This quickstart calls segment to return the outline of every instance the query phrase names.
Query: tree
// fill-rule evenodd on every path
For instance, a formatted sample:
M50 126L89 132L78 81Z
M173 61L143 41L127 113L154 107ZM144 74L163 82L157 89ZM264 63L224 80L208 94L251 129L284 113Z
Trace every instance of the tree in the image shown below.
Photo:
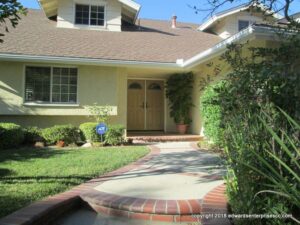
M7 22L14 28L18 25L19 20L21 20L20 14L25 14L27 13L27 9L23 7L23 6L19 1L15 0L0 0L0 27L3 26L5 32L8 32L9 30ZM3 41L1 38L1 35L3 38L4 34L2 33L0 33L0 42L4 42Z

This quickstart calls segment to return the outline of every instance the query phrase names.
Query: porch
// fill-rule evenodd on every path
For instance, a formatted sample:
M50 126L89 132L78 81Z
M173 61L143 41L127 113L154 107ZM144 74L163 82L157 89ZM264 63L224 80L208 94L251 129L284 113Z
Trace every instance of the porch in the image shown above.
M166 142L196 142L200 141L203 137L199 135L191 134L187 134L183 135L175 133L154 132L128 132L127 135L128 140L137 143Z

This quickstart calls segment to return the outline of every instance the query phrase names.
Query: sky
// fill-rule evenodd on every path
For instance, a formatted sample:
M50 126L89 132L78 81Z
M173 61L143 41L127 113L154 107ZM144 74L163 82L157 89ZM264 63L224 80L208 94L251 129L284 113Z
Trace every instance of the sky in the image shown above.
M199 24L203 22L208 16L208 12L201 12L196 14L192 7L195 6L202 9L206 9L210 6L207 5L207 0L136 0L142 7L139 17L142 18L154 19L169 20L174 14L178 17L178 21L185 22L197 23ZM25 7L30 8L39 8L38 0L19 0ZM291 6L291 13L300 12L300 0L295 0ZM246 0L240 0L235 4L228 4L219 10L224 10L235 6L243 3Z

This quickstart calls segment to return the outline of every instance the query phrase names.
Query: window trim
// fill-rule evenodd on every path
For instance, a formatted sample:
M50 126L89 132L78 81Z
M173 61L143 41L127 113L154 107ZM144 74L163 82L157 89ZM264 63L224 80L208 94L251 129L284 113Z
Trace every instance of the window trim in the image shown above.
M47 107L50 106L54 107L57 106L66 107L64 106L73 107L78 107L80 106L79 95L79 69L77 66L67 65L50 65L30 64L24 64L23 67L23 79L22 84L23 82L22 99L22 105L27 106L43 106ZM26 97L25 93L26 87L26 67L40 67L49 68L49 66L51 70L50 79L50 102L26 102L25 96ZM65 68L73 68L77 69L77 83L76 100L78 100L74 103L66 103L68 102L59 103L55 102L54 104L52 101L52 94L53 74L53 69L54 67Z
M246 29L252 25L253 23L253 21L245 19L238 19L237 23L237 27L238 31L239 32ZM240 29L240 22L248 22L248 26L242 29Z
M95 3L97 2L88 3L77 0L78 1L74 1L73 8L73 23L75 27L84 28L89 27L87 28L92 28L96 29L96 28L100 29L107 28L107 4L102 2ZM76 5L88 5L89 7L89 23L88 25L82 24L76 24ZM99 25L92 25L90 24L91 20L91 6L103 6L104 8L104 22L103 26Z

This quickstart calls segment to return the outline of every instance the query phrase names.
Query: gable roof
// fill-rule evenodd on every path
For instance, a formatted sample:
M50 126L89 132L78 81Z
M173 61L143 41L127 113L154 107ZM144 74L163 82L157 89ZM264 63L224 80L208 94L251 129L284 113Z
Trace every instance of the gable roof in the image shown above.
M245 3L247 4L243 4L218 13L214 15L204 23L198 28L200 31L204 31L211 27L212 26L219 20L228 16L238 13L242 11L246 11L247 10L251 7L257 7L265 11L268 11L266 7L262 4L257 4L255 3L251 4ZM282 19L282 17L280 14L271 12L269 13L277 19Z
M111 32L87 30L64 28L56 28L56 22L48 19L41 10L29 10L28 15L23 17L18 26L14 29L10 29L10 33L6 33L3 38L4 43L0 44L0 54L7 54L22 55L40 57L62 57L87 59L116 60L143 62L176 63L177 59L182 59L186 60L210 48L222 40L217 35L196 31L197 25L193 24L178 23L178 29L172 29L169 21L145 20L141 20L140 27L136 26L124 27L122 32Z
M57 15L58 9L58 1L60 0L38 0L39 3L41 7L44 11L47 17L49 18ZM121 9L130 13L128 14L132 14L132 18L131 19L133 22L134 23L138 15L141 8L141 7L139 4L132 0L116 0L121 3L122 3L123 8Z
M291 18L297 22L300 22L300 12L298 12L289 16L291 17ZM279 23L284 23L282 24L288 23L288 20L285 18L283 18L277 21Z

